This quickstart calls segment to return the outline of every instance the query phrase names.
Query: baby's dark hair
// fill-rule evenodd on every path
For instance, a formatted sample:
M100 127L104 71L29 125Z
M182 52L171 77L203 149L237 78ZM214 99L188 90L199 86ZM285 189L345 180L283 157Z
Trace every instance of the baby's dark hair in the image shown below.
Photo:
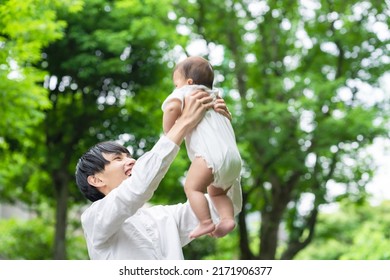
M192 79L194 84L203 85L211 89L212 89L213 85L214 77L214 72L212 67L210 63L205 59L201 57L197 56L192 56L194 57L189 57L184 60L176 65L174 72L178 71L182 74L185 79Z
M77 164L75 173L76 183L79 189L83 194L86 198L93 202L103 198L105 195L96 188L88 183L88 176L91 176L104 170L105 166L110 162L103 157L103 153L110 154L118 154L125 153L129 155L130 153L125 147L113 141L105 141L97 144L89 149L79 160Z

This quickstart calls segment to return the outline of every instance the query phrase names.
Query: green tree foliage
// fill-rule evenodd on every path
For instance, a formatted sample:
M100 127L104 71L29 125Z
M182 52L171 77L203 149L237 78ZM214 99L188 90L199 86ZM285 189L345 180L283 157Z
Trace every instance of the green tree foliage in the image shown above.
M297 259L312 259L335 260L390 260L390 237L388 233L388 229L390 225L390 205L389 201L385 201L377 206L373 207L367 204L363 205L350 205L343 204L337 212L326 214L320 214L317 229L312 243L297 255Z
M189 2L181 0L174 11L195 39L205 44L207 56L217 46L222 46L224 59L216 68L221 74L220 84L229 96L234 97L234 123L237 137L246 166L243 181L244 208L239 218L240 245L241 259L291 259L312 241L320 205L344 199L354 203L366 197L365 187L375 170L372 158L361 152L378 136L388 137L388 97L380 99L370 98L371 93L379 86L381 75L388 70L388 37L382 36L375 30L374 26L387 26L388 3L381 1L219 1L199 0ZM257 233L259 244L255 250L251 244L250 232L246 217L253 212L261 212L261 225ZM328 187L337 183L345 186L345 191L339 196L330 196ZM281 225L285 225L288 237L284 244L277 238ZM309 210L302 210L302 201L311 204Z
M2 199L13 200L19 198L29 201L29 197L20 192L14 192L15 188L8 189L4 188L6 182L13 181L13 185L23 186L27 184L27 180L23 175L28 170L34 170L34 162L29 162L29 156L37 141L42 141L42 135L37 135L36 130L37 126L44 118L43 110L50 107L47 92L41 85L44 78L45 72L36 67L36 63L40 61L42 49L50 43L62 36L62 32L66 22L57 20L53 7L58 6L65 8L65 1L38 1L30 0L26 1L10 0L8 1L0 1L0 93L1 97L0 114L0 189Z
M0 113L0 183L1 199L10 201L21 200L38 210L37 206L44 200L45 194L38 187L50 182L49 174L39 165L46 160L42 150L46 137L40 128L45 117L45 110L49 110L51 106L47 90L42 85L47 72L41 69L39 64L42 58L42 49L46 47L52 42L62 37L66 22L58 19L56 10L65 11L71 13L77 12L81 7L80 1L60 0L55 1L41 0L30 0L26 1L11 0L0 2L0 92L2 96L2 103Z
M28 220L12 219L0 221L0 259L23 260L49 260L53 258L53 243L54 229L53 222L43 218L33 218ZM88 257L83 234L79 230L76 235L74 232L68 241L68 253L70 259L87 259ZM70 226L68 230L72 230Z
M0 246L1 258L10 259L18 259L37 260L35 259L47 260L52 258L53 228L48 226L47 222L40 219L33 219L24 221L20 220L11 219L1 221L0 224L1 239ZM21 240L28 240L28 242L21 242Z

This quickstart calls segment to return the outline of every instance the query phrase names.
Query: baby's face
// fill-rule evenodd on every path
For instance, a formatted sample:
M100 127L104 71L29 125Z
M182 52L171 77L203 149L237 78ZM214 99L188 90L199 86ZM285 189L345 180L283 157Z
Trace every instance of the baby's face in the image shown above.
M189 84L187 79L185 79L185 78L179 71L175 71L173 75L173 82L176 88L180 88L188 84Z

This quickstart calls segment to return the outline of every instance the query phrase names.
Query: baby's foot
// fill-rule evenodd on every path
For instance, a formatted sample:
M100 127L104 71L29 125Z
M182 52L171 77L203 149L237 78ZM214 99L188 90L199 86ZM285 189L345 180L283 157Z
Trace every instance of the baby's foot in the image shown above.
M190 233L189 238L197 238L203 235L205 235L211 233L215 230L215 226L211 219L204 222L202 222Z
M216 226L214 231L212 232L212 236L218 238L225 236L227 234L232 231L235 227L235 223L234 219L222 219Z

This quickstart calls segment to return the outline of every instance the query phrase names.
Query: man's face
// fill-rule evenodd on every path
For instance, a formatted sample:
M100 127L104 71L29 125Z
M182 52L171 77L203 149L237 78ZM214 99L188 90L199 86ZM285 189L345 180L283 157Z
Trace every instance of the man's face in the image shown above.
M132 158L129 154L124 153L120 153L112 154L103 153L103 156L109 163L105 165L105 167L103 171L96 174L95 175L105 186L109 192L117 187L127 178L132 175L132 170L136 160Z

